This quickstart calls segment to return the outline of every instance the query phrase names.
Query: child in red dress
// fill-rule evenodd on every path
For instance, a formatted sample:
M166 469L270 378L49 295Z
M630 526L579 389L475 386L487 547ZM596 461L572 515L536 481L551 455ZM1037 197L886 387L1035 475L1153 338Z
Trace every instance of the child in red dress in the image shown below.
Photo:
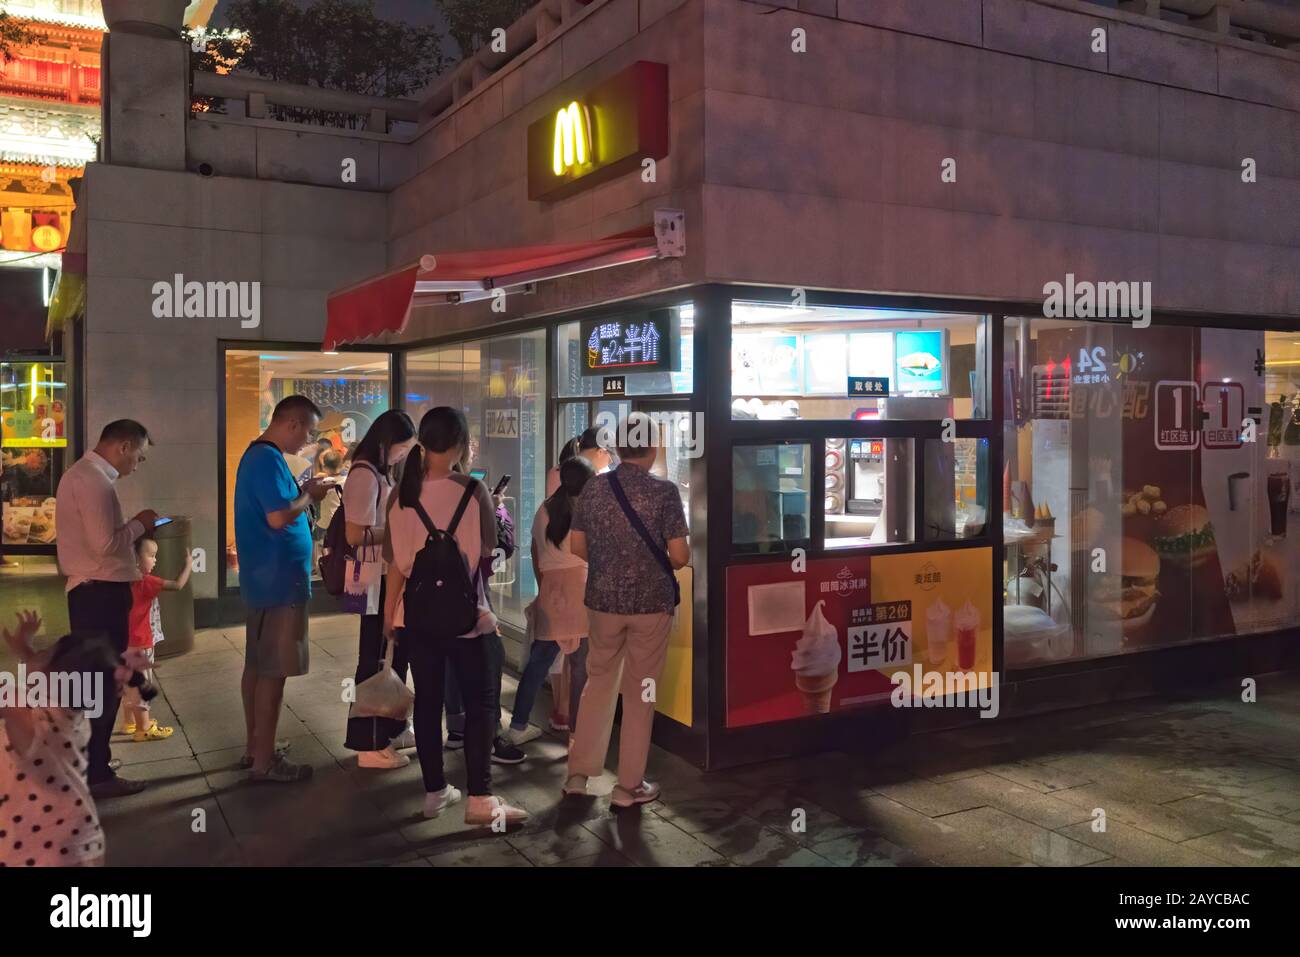
M158 545L152 538L142 537L135 542L137 562L143 578L132 583L133 602L129 619L129 648L143 650L152 664L154 657L154 647L163 637L158 596L163 590L178 591L185 587L191 574L191 564L187 558L182 574L175 580L166 580L152 574L157 561ZM150 716L148 704L135 688L128 688L123 699L127 733L132 735L134 741L141 742L169 738L175 731L170 727L161 727ZM145 673L146 680L152 684L153 676L151 669Z

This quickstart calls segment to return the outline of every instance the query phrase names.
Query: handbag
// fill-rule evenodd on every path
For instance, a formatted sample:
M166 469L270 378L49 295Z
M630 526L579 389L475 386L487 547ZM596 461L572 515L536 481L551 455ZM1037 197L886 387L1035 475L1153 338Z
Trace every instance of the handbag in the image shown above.
M349 713L349 718L379 717L402 721L407 719L413 706L414 694L392 669L394 646L390 640L386 645L385 655L376 674L357 685L355 689L355 698Z
M664 570L672 584L675 608L680 604L680 586L666 550L652 539L648 531L628 500L615 472L609 472L610 488L629 522Z
M344 592L341 598L342 607L345 612L365 615L367 611L369 595L372 588L382 578L383 572L380 550L373 540L373 530L367 526L364 535L363 543L346 559L344 571Z

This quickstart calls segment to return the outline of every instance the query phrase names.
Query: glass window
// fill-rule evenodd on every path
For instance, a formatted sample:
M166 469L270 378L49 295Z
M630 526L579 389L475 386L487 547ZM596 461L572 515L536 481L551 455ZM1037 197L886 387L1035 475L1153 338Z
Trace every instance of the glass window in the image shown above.
M740 553L781 552L798 545L808 546L810 540L811 446L807 444L780 443L733 446L733 551Z
M986 316L827 306L794 307L781 304L738 301L732 303L732 386L734 419L805 419L842 420L912 418L987 418L985 352Z
M824 493L825 548L830 549L913 542L914 508L913 438L829 438L826 443Z
M545 360L545 331L538 331L407 353L406 360L407 408L416 422L431 408L446 404L463 410L468 420L471 434L471 467L486 471L490 488L506 475L512 476L504 498L516 532L516 552L491 579L491 598L497 615L520 629L525 625L523 609L537 593L529 549L533 519L545 495L546 470L544 426L548 391Z
M64 468L69 436L68 395L64 362L9 361L0 363L0 507L3 517L3 544L7 546L54 546L56 539L55 491Z
M983 534L987 523L988 501L988 466L989 444L988 439L958 438L952 441L930 439L925 442L925 540L949 541L976 537Z
M556 328L556 395L560 397L594 397L603 395L604 375L624 374L626 395L633 396L686 394L693 392L693 304L687 303L672 307L611 315L608 319L565 323ZM609 325L610 336L600 339L601 324ZM657 363L657 371L635 371L639 367ZM584 360L589 354L597 356L595 366Z
M229 588L238 586L238 561L234 530L235 478L240 460L248 445L267 428L274 405L293 393L308 396L324 413L318 427L321 440L285 457L292 473L302 480L325 469L320 459L331 450L340 454L342 472L346 474L348 454L363 437L373 421L390 407L390 365L387 353L262 352L254 350L228 350L225 355L226 584ZM313 534L319 548L325 532L313 514Z
M1007 320L1004 500L1006 653L1010 666L1137 651L1170 644L1289 626L1298 621L1295 587L1285 570L1296 567L1300 549L1289 529L1300 427L1290 448L1286 436L1295 405L1300 334L1159 325L1141 328L1121 324L1033 318Z

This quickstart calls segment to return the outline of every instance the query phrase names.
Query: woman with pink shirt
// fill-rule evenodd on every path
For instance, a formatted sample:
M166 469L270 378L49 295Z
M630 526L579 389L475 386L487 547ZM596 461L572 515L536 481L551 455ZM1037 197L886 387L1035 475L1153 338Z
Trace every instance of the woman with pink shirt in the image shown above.
M569 545L569 532L574 506L586 483L596 473L588 459L576 455L560 465L561 487L538 508L532 529L532 562L538 582L538 596L530 608L534 638L517 690L508 740L517 746L539 736L542 730L529 724L529 717L542 684L552 664L562 651L571 661L569 716L572 724L585 680L585 644L588 627L584 599L587 575L587 562L573 554Z
M424 815L431 818L463 797L460 791L446 781L443 765L442 714L447 670L454 671L465 705L464 753L469 797L465 814L466 824L478 826L521 823L529 814L491 794L491 755L499 721L500 677L505 655L486 590L497 540L496 518L491 497L483 483L453 468L469 453L469 430L464 414L451 407L436 407L423 416L418 431L419 444L409 453L398 490L397 502L388 516L388 535L392 556L385 585L384 634L405 649L415 686L414 718L416 745L426 791ZM453 538L465 566L478 609L469 608L472 625L462 634L449 637L439 634L437 622L405 619L404 594L418 554L434 540L425 521Z

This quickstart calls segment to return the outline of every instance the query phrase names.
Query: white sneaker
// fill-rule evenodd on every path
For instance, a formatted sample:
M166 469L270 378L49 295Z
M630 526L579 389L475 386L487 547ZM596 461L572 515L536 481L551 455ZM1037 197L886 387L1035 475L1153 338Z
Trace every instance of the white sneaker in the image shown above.
M504 736L513 745L517 747L540 737L543 732L539 727L530 724L522 730L518 730L512 727L507 728Z
M454 786L447 784L442 791L427 793L424 801L423 814L424 818L434 818L443 810L461 800L463 796L462 792Z
M389 746L393 751L408 750L417 747L413 728L408 725L406 729L391 741Z
M359 752L357 756L358 767L377 769L394 769L404 767L410 764L410 756L399 754L391 746L377 751Z
M611 796L611 804L616 807L627 808L635 805L649 803L658 800L661 788L656 784L644 780L637 787L630 789L625 788L620 785L615 787Z
M507 827L525 822L530 816L524 809L511 806L499 797L494 796L471 796L467 804L465 815L465 824L473 826L491 826L502 819Z

